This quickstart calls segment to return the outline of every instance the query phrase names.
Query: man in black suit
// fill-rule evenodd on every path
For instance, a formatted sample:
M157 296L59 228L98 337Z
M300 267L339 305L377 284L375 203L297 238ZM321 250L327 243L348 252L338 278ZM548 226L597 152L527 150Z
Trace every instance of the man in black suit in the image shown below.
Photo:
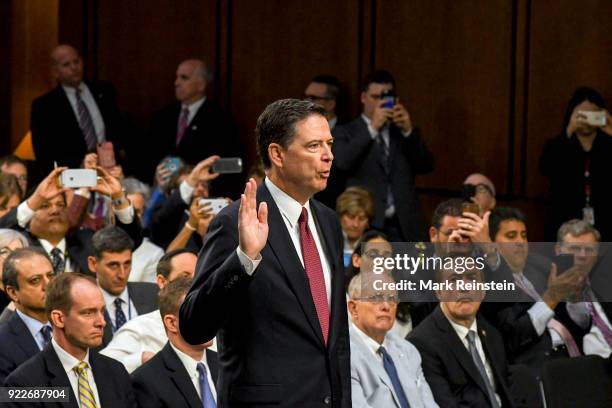
M375 213L372 226L385 232L392 241L422 241L426 239L426 227L414 187L416 175L432 172L434 165L434 158L425 145L419 128L413 126L409 113L395 97L395 82L392 75L385 71L375 71L364 78L361 97L363 108L362 115L346 125L334 127L334 165L333 176L341 180L346 177L346 186L360 185L373 193L375 201ZM391 96L387 99L382 98L384 92L390 92Z
M118 159L124 157L124 143L125 125L118 110L112 85L107 82L83 82L83 62L78 52L71 45L58 45L51 54L53 74L58 82L58 87L32 101L31 122L32 142L36 160L44 174L52 170L55 162L59 165L74 168L79 168L86 153L96 151L97 143L112 142Z
M10 228L24 232L32 246L42 247L50 256L56 273L69 272L80 272L86 274L90 273L87 259L93 252L91 241L94 232L87 229L79 229L75 231L69 232L69 227L66 202L66 188L58 187L57 178L65 168L57 168L50 173L37 187L33 194L15 209L0 218L0 228ZM97 167L99 176L98 185L91 190L111 197L113 209L115 214L115 224L126 232L138 247L142 241L142 228L135 216L133 207L126 197L119 180L109 174L104 169Z
M147 282L128 282L132 262L133 242L129 236L124 231L117 227L110 226L96 232L92 237L93 255L88 257L89 270L96 276L98 284L102 292L106 306L104 316L107 323L104 332L102 346L106 346L112 339L113 334L124 324L136 316L151 312L158 308L158 297L159 287L155 284Z
M498 331L477 314L485 291L463 289L460 283L483 283L483 271L476 267L467 267L463 273L456 273L453 269L436 271L436 282L446 285L436 292L440 300L440 305L416 328L407 337L417 348L421 354L423 371L437 403L442 407L509 407L516 406L515 396L511 390L511 385L503 340Z
M44 306L46 286L54 276L52 265L46 253L41 248L20 248L12 252L5 261L2 277L7 293L16 306L16 311L4 325L0 325L0 384L17 367L44 348L51 336L51 328Z
M180 327L182 336L193 345L218 337L219 343L220 372L218 391L220 407L259 406L276 404L281 407L325 407L351 407L350 350L344 289L342 253L343 241L340 224L334 212L310 197L325 188L333 159L331 149L332 139L324 110L311 102L285 98L270 104L259 117L256 128L259 152L266 170L266 180L258 189L253 178L248 182L241 200L228 206L212 221L200 255L194 283L180 309Z
M241 145L232 118L221 107L206 96L206 91L212 76L205 62L197 59L190 59L179 63L174 84L177 102L156 113L152 121L151 129L143 143L147 146L147 163L143 165L142 179L149 180L153 177L156 165L166 156L177 156L183 159L185 163L193 165L210 156L217 155L224 157L238 157L242 155ZM219 194L232 197L239 192L239 185L243 178L239 175L234 177L226 176L224 185L218 187ZM234 185L232 189L228 189L227 181Z
M103 407L132 408L137 406L128 375L122 364L110 358L100 355L91 349L100 346L104 324L104 300L94 280L90 277L76 273L58 275L48 286L45 307L53 328L53 336L49 345L42 351L24 363L6 378L4 386L11 387L68 387L68 395L66 399L71 407ZM65 402L37 403L31 402L28 407L66 407ZM22 407L21 403L9 403L8 407Z
M212 341L197 345L192 345L186 342L182 337L179 330L178 317L179 308L192 283L192 278L181 277L164 286L159 295L161 314L168 341L162 350L132 374L133 386L138 403L141 407L178 408L211 408L216 407L216 395L215 386L218 372L217 359L216 353L207 348L211 346Z

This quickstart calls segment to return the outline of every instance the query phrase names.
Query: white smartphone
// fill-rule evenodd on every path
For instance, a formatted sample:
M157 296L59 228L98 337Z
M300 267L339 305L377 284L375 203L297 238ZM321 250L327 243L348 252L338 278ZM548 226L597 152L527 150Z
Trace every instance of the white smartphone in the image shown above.
M95 187L97 183L97 175L96 170L90 169L66 169L60 174L59 179L60 185L63 187L75 188L88 187Z
M606 111L579 111L578 113L584 116L586 123L592 126L599 127L606 126L607 121L606 118Z
M228 205L228 200L224 198L201 198L199 201L199 206L201 207L208 203L213 215L217 215L220 211Z

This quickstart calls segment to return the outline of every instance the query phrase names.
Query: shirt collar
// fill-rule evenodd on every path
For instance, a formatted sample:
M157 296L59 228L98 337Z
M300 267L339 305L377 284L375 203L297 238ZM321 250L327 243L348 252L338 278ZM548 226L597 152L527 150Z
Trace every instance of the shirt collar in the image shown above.
M129 299L128 287L126 284L126 286L122 292L119 296L115 296L109 293L100 287L102 293L104 298L105 304L108 310L109 305L114 304L115 298L119 298L128 305Z
M63 349L55 340L55 338L51 338L51 343L66 373L70 373L81 361L76 358ZM86 353L85 357L82 361L87 362L90 369L92 368L89 364L89 348Z
M357 334L365 344L369 350L370 350L376 355L378 355L378 351L381 346L386 348L386 341L385 343L386 335L382 344L380 344L365 333L356 325L351 320L351 324Z
M84 82L81 82L78 87L75 88L75 87L66 86L62 84L62 87L66 93L71 95L75 95L77 88L81 91L81 95L87 88Z
M54 248L55 248L52 244L47 241L43 239L39 239L39 241L44 250L45 250L49 255ZM63 257L64 256L66 252L66 241L64 237L58 244L56 247L60 250L60 251Z
M362 120L363 119L367 126L371 126L371 122L370 118L369 118L364 114L366 113L362 113L361 116Z
M454 321L447 317L447 319L461 340L465 340L467 336L469 331L473 331L478 334L477 327L477 319L475 319L469 329L462 325L455 323Z
M196 101L189 105L185 104L182 104L181 109L182 110L186 108L189 110L190 115L195 114L205 101L206 100L206 96L204 96L204 97Z
M43 326L50 326L49 322L45 323L42 323L36 319L33 318L23 313L19 309L15 309L16 312L28 329L34 338L39 333Z
M294 228L298 221L302 211L302 205L274 184L267 176L264 181L266 186L270 192L274 201L282 215L286 218L289 223L291 228ZM309 211L309 219L312 217L310 209L310 201L307 201L304 206Z
M195 376L197 379L199 375L197 369L197 364L200 362L206 363L206 353L204 350L202 358L199 362L180 350L176 347L169 341L170 345L175 352L189 374L190 378ZM207 364L205 364L207 369L208 370Z

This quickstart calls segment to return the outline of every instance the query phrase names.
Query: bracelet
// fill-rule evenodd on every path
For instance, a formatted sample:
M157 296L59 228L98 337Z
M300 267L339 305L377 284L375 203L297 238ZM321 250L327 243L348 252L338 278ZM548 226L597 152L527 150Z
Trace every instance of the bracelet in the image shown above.
M196 231L196 228L192 227L187 221L185 224L185 226L186 228L192 231Z

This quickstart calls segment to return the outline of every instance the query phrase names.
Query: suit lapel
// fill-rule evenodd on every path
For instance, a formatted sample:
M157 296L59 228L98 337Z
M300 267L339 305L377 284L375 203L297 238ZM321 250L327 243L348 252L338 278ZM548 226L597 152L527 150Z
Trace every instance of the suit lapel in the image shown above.
M41 352L42 354L49 380L49 386L54 387L67 387L71 396L74 393L66 372L63 367L52 345L50 344ZM78 408L78 398L73 397L69 399L69 403L72 408Z
M40 351L38 346L35 340L25 324L16 312L11 319L7 324L9 324L13 333L15 337L19 341L15 341L15 345L20 348L29 356L33 356Z
M164 347L161 351L164 363L169 373L169 375L177 389L184 397L191 408L202 408L202 403L184 366L168 342Z
M488 334L486 329L486 325L482 321L481 319L478 319L478 333L481 340L486 357L493 372L493 374L497 387L494 386L495 391L496 391L502 400L505 393L505 384L504 375L498 371L498 366L494 362L491 352L494 348L490 342ZM504 393L501 392L503 389Z
M113 406L117 406L119 402L115 396L117 394L113 387L113 383L109 379L104 377L112 374L107 368L97 353L90 350L89 357L89 361L94 377L95 383L97 388L101 406L104 407Z
M450 350L455 356L460 364L473 380L481 389L485 395L488 395L488 391L483 379L472 358L470 353L444 315L439 306L434 312L436 325L441 332L443 332Z
M307 319L315 335L324 348L324 342L306 274L293 245L293 242L288 232L281 214L264 183L258 190L257 195L258 206L261 201L267 202L268 206L268 219L269 231L267 244L276 257L281 268L286 275L292 290L298 300Z
M102 348L109 344L111 341L113 337L113 331L112 329L113 325L107 310L105 310L104 315L106 323L106 324L103 331L103 341L101 347Z
M217 353L207 348L205 352L206 352L206 361L208 365L210 372L211 377L215 386L217 385L218 371L218 358Z

